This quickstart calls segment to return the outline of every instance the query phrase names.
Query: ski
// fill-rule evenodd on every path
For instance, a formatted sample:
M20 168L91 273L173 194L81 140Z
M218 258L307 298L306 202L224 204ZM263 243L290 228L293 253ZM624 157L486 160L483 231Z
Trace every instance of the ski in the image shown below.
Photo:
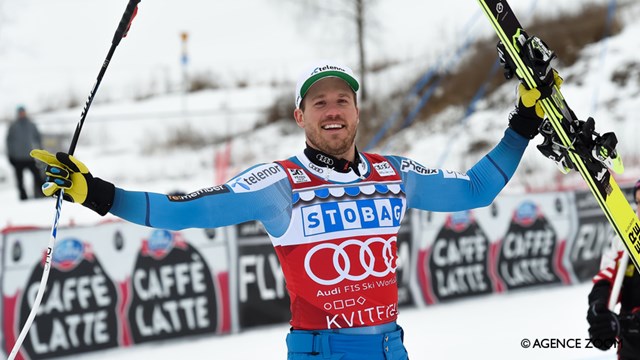
M591 117L585 121L578 120L569 107L558 86L553 84L553 74L550 63L555 56L540 39L528 36L506 0L478 0L483 11L488 18L502 44L503 57L514 71L514 75L529 89L551 84L552 88L551 95L541 101L547 117L540 130L545 140L538 148L543 154L555 161L564 173L572 169L578 171L590 189L605 215L624 244L636 268L640 270L640 221L609 170L621 172L623 168L621 160L615 151L616 139L613 133L600 135L594 131L594 121Z

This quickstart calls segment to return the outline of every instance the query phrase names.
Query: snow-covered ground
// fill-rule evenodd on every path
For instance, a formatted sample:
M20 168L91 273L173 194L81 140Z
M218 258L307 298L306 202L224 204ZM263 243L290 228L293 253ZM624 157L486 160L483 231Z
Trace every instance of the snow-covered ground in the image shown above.
M586 298L590 288L589 283L577 286L546 288L516 292L508 294L485 296L418 309L405 309L400 311L399 323L405 330L405 343L411 359L461 360L466 359L578 360L612 360L616 358L614 349L604 352L594 348L588 348L586 313ZM290 326L284 324L275 326L252 329L239 334L227 336L198 338L188 340L146 344L129 349L120 349L79 357L84 360L101 360L105 359L134 360L145 358L157 360L192 359L205 357L214 359L235 360L257 359L266 360L280 360L286 358L285 337ZM526 338L531 344L555 341L555 347L535 347L524 348L521 344ZM564 342L565 348L559 346L559 342Z
M306 64L318 58L336 58L355 65L356 54L351 28L284 0L251 0L247 2L189 1L143 1L129 36L120 44L87 119L76 154L95 174L125 188L163 192L188 191L210 186L215 182L214 155L225 147L222 143L198 149L165 149L163 145L174 132L188 127L206 137L219 137L248 130L262 118L262 110L283 94L292 94L297 74ZM12 117L16 104L26 104L42 131L71 136L82 107L44 113L45 108L74 98L83 102L97 74L125 5L109 0L82 1L78 0L0 0L0 119ZM413 359L517 358L522 359L610 359L596 349L521 349L521 339L581 339L584 348L586 332L585 307L588 284L565 288L539 289L452 302L423 309L404 309L399 322L406 330L406 342ZM443 55L469 22L480 36L490 36L490 26L479 16L476 1L454 0L446 2L398 0L381 2L375 7L376 21L369 46L373 62L399 59L404 65L370 79L371 91L384 93L411 81ZM592 114L594 100L597 105L596 119L599 131L616 131L620 140L620 149L627 162L627 173L619 179L626 183L640 176L638 126L634 117L640 109L639 69L627 66L637 59L638 6L624 8L625 29L619 36L584 49L584 57L569 69L560 69L563 75L583 74L583 82L567 82L562 90L578 115ZM437 127L445 120L460 118L461 109L449 109L435 125L419 125L397 135L388 152L405 154L431 167L452 138L461 146L447 157L444 167L463 171L476 160L465 154L468 145L479 138L495 144L504 128L509 108L491 109L485 100L462 129ZM85 357L90 359L147 357L157 359L173 359L182 356L228 359L283 359L285 354L284 339L288 326L284 324L228 336L151 344ZM232 174L252 164L288 157L301 149L304 137L291 121L268 126L235 139L231 146ZM51 198L18 202L11 169L0 146L0 225L50 225L55 210ZM224 87L184 96L176 92L134 102L133 97L168 88L176 89L182 77L180 32L189 31L189 73L210 71ZM550 184L556 181L556 167L530 147L521 170L506 191L521 192L527 183ZM94 223L101 218L83 207L64 203L61 223ZM536 15L561 10L574 11L588 0L537 0ZM631 75L627 85L620 86L608 81L614 71L628 68ZM493 96L513 96L513 83L505 85ZM516 12L530 9L532 1L513 1ZM0 121L0 139L5 139L7 124ZM244 80L251 85L245 88L235 86ZM45 247L47 239L33 246Z
M242 37L255 32L232 21L224 23L230 32L221 27L224 16L241 13L235 6L203 8L200 2L187 1L178 6L171 2L141 2L139 15L129 36L120 45L86 121L76 155L88 165L93 174L114 182L121 187L162 192L187 191L210 186L219 174L214 171L214 155L225 147L223 143L195 150L182 148L165 149L165 143L175 132L187 129L206 138L218 138L248 130L263 118L262 111L278 96L291 94L299 65L315 58L353 59L355 55L348 51L341 53L336 49L348 49L348 41L335 39L333 47L322 45L334 28L320 34L313 33L314 26L303 27L300 18L292 15L289 24L279 21L285 12L300 15L300 10L289 2L255 1L255 6L240 19L253 22L255 29L269 28L275 51L255 51L253 68L238 60L237 53L248 51L249 39L232 41L228 37ZM25 1L26 10L37 9L29 17L20 12L0 27L0 70L6 65L8 70L0 78L0 115L3 104L23 102L38 112L39 94L63 94L68 87L82 92L96 74L83 68L93 61L100 63L105 53L95 50L94 60L84 59L91 48L107 49L115 25L103 19L110 13L118 20L122 10L111 3L97 2L89 6L80 1L66 0L57 5L42 1ZM628 183L640 176L638 126L633 116L640 108L638 69L630 66L637 58L634 44L640 31L640 24L632 21L640 13L638 4L621 9L618 15L626 24L622 33L611 39L586 47L583 58L570 68L559 70L569 79L582 74L582 82L568 81L562 86L565 95L578 116L595 115L599 132L615 131L620 141L618 146L627 165L626 173L619 177L620 183ZM435 36L473 31L490 34L491 30L473 2L457 0L454 12L451 4L428 5L419 1L401 0L395 5L382 1L376 8L380 41L370 48L389 48L382 56L395 56L413 61L372 78L371 85L374 91L399 79L416 79L416 57L425 57L422 71L432 64L428 59L446 54ZM492 108L490 99L478 103L478 110L460 127L443 126L443 122L461 119L462 109L448 109L431 124L418 124L396 135L385 151L407 155L428 166L435 166L450 142L456 143L441 166L455 170L467 170L481 154L467 154L469 145L480 139L494 144L503 132L510 107ZM139 101L127 97L127 91L147 82L121 73L135 67L134 63L165 62L179 73L180 66L173 56L161 56L159 50L172 46L161 38L171 27L179 51L178 31L192 26L197 33L209 34L207 44L192 43L193 51L208 59L199 63L194 53L193 68L207 65L226 70L220 77L228 80L238 67L265 79L265 83L251 82L249 87L237 88L231 80L224 88L199 92L184 96L176 92ZM278 123L236 138L231 145L231 175L255 163L288 157L302 149L303 135L289 118ZM5 157L0 157L0 203L0 224L49 224L52 206L47 199L18 203L11 169ZM523 165L505 191L518 192L532 184L553 186L559 179L573 186L582 184L578 176L559 177L555 166L531 146L525 155ZM67 48L75 48L77 43L83 43L81 56L64 60L76 64L69 70L85 78L84 86L69 85L69 77L59 67L45 73L56 81L33 84L16 80L21 65L40 71L56 64ZM34 115L35 120L44 132L70 137L79 118L81 106L69 109ZM515 2L516 8L529 9L535 4L536 14L559 7L569 11L586 2L577 0L565 1L560 5L553 1ZM72 20L53 23L51 15L58 7L75 8L81 14L99 11L101 15L74 16L75 31L62 32ZM66 206L62 221L96 221L97 217L76 206ZM14 43L29 43L49 61L44 62L28 57ZM624 87L611 82L612 73L628 68L630 79ZM493 96L512 98L515 82L504 84ZM6 15L18 4L15 0L5 0L0 7ZM299 38L294 43L280 35L293 29ZM119 101L99 102L115 93L124 99ZM96 41L93 31L104 32L107 41ZM290 45L278 56L274 54L282 42ZM271 64L261 56L279 58L280 65ZM7 125L0 122L0 139L5 137ZM141 76L154 66L149 65L134 72ZM416 13L423 13L430 21L418 22ZM420 24L413 32L407 29L406 22ZM438 7L439 17L428 11L431 5ZM86 18L95 19L95 27L86 26ZM256 46L263 46L266 39L255 38ZM283 80L274 85L266 81L276 77ZM217 39L223 32L226 40L218 43ZM3 88L4 83L11 83L15 89ZM306 41L314 34L317 44ZM51 35L56 34L57 52ZM453 19L467 23L453 25ZM69 14L60 11L61 19Z

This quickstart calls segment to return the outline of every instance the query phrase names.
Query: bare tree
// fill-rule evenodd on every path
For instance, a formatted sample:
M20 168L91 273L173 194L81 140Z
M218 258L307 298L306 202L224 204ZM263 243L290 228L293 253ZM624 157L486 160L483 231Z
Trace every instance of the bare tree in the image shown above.
M367 100L366 84L367 64L365 45L366 30L368 25L373 22L372 17L372 6L380 0L288 0L299 6L301 6L307 11L311 11L316 14L322 14L327 17L339 18L352 24L355 28L359 62L359 74L361 86L360 94L363 101Z

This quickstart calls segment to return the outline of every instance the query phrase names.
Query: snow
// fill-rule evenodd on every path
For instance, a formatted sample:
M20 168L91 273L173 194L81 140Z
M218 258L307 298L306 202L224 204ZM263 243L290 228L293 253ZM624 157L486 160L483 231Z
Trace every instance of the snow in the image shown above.
M214 155L226 146L221 142L196 150L185 148L164 149L164 145L174 131L188 127L203 137L220 139L233 134L248 132L231 143L232 175L253 164L285 158L300 150L305 137L291 120L250 131L276 96L290 96L293 104L293 88L300 69L317 58L334 58L353 65L357 62L352 27L284 0L233 2L178 0L143 1L130 33L119 45L87 118L76 154L95 174L124 188L161 192L188 191L210 186L215 182ZM8 119L12 118L16 105L24 103L43 132L70 137L81 114L81 105L59 111L59 106L73 98L82 105L99 70L125 5L109 0L0 0L0 138L5 139ZM399 321L406 331L406 343L412 358L462 359L474 357L536 359L614 359L613 350L604 355L595 349L521 349L521 338L586 338L585 306L588 284L564 288L545 288L470 299L419 309L403 309ZM400 65L369 79L370 92L387 95L414 80L439 58L451 58L450 45L459 43L463 33L485 38L493 34L474 1L452 0L445 2L398 0L379 2L374 9L377 18L371 28L373 39L367 44L373 62L400 60ZM633 117L640 107L638 69L631 69L631 81L623 87L608 81L614 72L637 60L636 45L640 28L637 4L620 10L627 27L617 37L584 48L583 58L570 68L559 69L564 76L583 74L583 83L567 82L562 90L578 116L595 115L599 131L616 131L627 170L619 182L628 182L640 176L638 126ZM465 170L480 154L467 155L467 146L479 138L494 144L501 136L510 107L490 108L497 98L513 98L514 83L508 83L481 104L464 127L444 126L450 119L461 119L463 109L449 109L430 125L420 124L398 134L385 151L409 156L428 166L442 165L450 169ZM229 336L150 344L81 357L89 359L149 357L167 359L205 354L224 359L284 358L286 323ZM55 211L52 198L18 202L11 169L0 146L0 225L50 225ZM550 184L557 180L555 166L530 147L516 176L505 192L521 192L532 184ZM222 87L183 96L179 91L182 73L180 32L188 31L189 74L210 73ZM64 203L60 223L94 223L102 219L84 207ZM588 0L537 0L535 14L576 10ZM514 10L522 14L531 8L533 1L513 1ZM447 144L455 140L458 147L436 164ZM570 186L580 186L576 175L561 178ZM138 101L133 98L156 93L164 94ZM588 1L603 4L609 0ZM606 57L600 57L606 45Z
M586 297L590 289L589 283L570 287L554 287L472 298L418 309L400 309L399 323L405 331L405 343L411 359L429 359L450 360L480 358L485 359L507 359L538 360L542 358L550 360L612 360L616 358L614 349L604 352L587 346ZM286 355L285 337L289 329L289 325L283 324L247 330L239 334L226 336L195 338L188 341L173 341L145 344L128 349L107 350L101 353L77 357L86 360L97 360L117 358L121 360L136 360L142 357L158 360L173 360L187 356L197 358L205 354L212 358L230 360L262 359L267 360L285 359ZM567 344L580 344L571 348L522 348L521 343L525 338L532 342L555 339L562 340Z

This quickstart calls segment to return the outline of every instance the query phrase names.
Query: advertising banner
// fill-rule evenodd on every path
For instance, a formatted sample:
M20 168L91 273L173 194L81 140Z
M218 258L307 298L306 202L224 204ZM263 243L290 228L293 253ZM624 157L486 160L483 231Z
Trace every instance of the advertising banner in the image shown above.
M238 296L238 312L240 328L269 324L288 322L291 318L288 295L281 266L268 236L262 225L258 222L249 222L236 225L237 260L236 264Z
M503 234L502 238L497 244L497 278L500 283L498 290L503 288L510 290L546 284L570 283L567 271L562 263L562 259L570 229L572 207L568 206L566 198L559 194L540 194L535 197L514 197L499 204L510 217L507 230Z
M404 216L397 238L397 265L396 272L398 291L398 306L411 306L416 304L415 296L412 285L415 280L415 264L417 261L417 257L415 253L416 248L414 241L412 227L412 220L413 216L410 212Z
M490 271L489 252L490 244L488 236L476 219L474 210L454 213L439 213L425 212L420 215L423 226L419 253L418 272L425 303L432 304L441 301L474 295L490 293L493 287L489 277Z
M532 196L502 196L489 206L484 208L451 213L421 212L417 217L421 229L417 235L419 245L417 271L420 286L425 303L432 304L442 301L538 285L570 282L568 272L562 261L574 211L567 194L549 193Z
M231 323L229 302L228 259L226 241L218 232L195 229L176 232L148 228L118 221L102 223L95 226L60 228L54 249L49 280L38 312L18 357L29 359L47 358L196 334L229 332ZM49 229L5 229L2 282L3 330L5 350L9 353L30 310L38 290L44 267L44 246L49 236Z
M17 359L41 359L195 335L225 333L255 326L288 322L290 318L289 299L281 266L268 236L260 222L250 222L219 229L189 229L177 232L144 227L121 221L107 221L93 226L60 228L53 254L47 291ZM520 195L502 195L487 207L450 213L409 210L397 236L397 259L395 273L399 306L418 306L497 292L505 292L539 286L571 284L588 281L597 273L602 253L615 234L590 192L577 191ZM28 315L37 293L44 268L45 250L50 229L24 227L4 229L2 233L0 282L3 349L9 353ZM631 187L622 188L632 203Z
M609 248L613 238L618 237L593 196L589 191L576 191L574 194L575 198L574 203L577 211L575 222L576 224L565 262L570 263L572 270L577 282L589 281L598 272L602 251ZM632 186L626 186L621 188L626 197L631 204L635 203L634 195Z

